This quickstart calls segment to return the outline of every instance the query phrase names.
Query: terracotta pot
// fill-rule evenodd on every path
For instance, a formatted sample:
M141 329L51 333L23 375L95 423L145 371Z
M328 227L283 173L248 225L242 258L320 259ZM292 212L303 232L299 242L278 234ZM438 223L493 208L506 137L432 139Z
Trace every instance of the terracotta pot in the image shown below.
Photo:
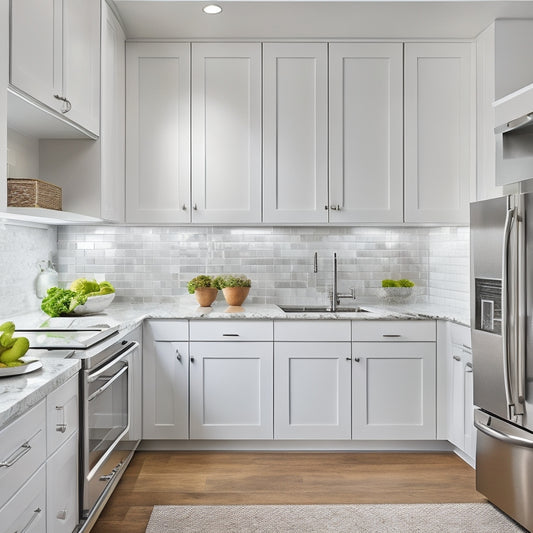
M251 287L227 287L222 289L224 296L226 301L229 306L241 306L247 297Z
M209 307L213 303L217 296L218 289L211 287L205 287L201 288L197 288L194 293L198 302L201 307Z

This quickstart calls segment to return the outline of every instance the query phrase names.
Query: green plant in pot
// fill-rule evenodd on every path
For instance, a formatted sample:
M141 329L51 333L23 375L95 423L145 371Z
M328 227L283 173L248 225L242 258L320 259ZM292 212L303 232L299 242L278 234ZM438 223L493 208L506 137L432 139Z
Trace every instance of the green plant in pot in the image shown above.
M218 292L218 287L213 277L208 275L199 275L189 281L187 285L188 292L195 295L199 305L202 307L209 307L213 303L217 296Z
M222 290L226 301L229 306L241 306L247 297L251 286L251 280L243 275L236 276L232 275L222 275L217 277L214 281L217 287Z

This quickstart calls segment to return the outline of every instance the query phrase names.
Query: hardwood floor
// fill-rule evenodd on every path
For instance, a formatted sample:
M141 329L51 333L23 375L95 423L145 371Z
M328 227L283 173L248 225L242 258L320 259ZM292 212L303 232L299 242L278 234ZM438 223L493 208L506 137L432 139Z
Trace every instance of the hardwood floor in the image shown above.
M486 499L475 490L475 471L453 453L311 453L289 452L285 453L227 452L138 452L120 482L94 527L91 533L108 533L120 531L131 533L144 533L153 505L236 504L309 504L482 502Z

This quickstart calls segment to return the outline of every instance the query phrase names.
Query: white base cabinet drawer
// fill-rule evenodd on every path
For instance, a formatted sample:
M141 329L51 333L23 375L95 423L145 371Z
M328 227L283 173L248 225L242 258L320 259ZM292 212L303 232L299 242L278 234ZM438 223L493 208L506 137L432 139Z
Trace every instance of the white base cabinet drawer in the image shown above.
M169 319L156 320L151 320L145 322L145 332L155 341L188 341L189 337L189 326L187 320L167 320Z
M333 341L331 342L351 341L350 321L346 320L285 320L283 321L274 321L274 341L287 341L324 342Z
M263 321L251 320L221 320L197 321L191 320L190 325L190 341L273 341L273 322L267 320Z
M47 522L47 533L72 533L78 522L78 432L75 432L68 441L61 446L52 457L48 459L46 466Z
M375 321L352 321L352 340L355 342L436 342L436 322L433 320L377 320Z
M47 452L48 456L54 453L60 445L67 441L74 433L78 431L79 425L78 390L78 375L71 378L65 383L48 395L46 399L47 411Z
M0 462L3 466L0 470L0 506L4 505L9 498L18 490L46 459L46 444L45 423L46 413L44 400L0 432Z
M11 533L42 533L46 531L46 480L45 467L44 464L4 506L0 511L0 528L2 532ZM52 533L56 533L56 530L47 530Z

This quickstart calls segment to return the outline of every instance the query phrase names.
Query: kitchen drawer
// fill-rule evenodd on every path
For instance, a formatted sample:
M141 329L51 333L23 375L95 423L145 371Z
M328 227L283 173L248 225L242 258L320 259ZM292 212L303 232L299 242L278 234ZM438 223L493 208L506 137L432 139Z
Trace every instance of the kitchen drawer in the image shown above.
M322 341L351 341L350 321L346 320L285 320L283 321L275 321L274 326L274 337L275 341L307 341L311 342Z
M378 320L374 321L352 321L352 338L354 342L407 342L436 341L436 322L432 320L425 321L413 320Z
M150 320L146 322L146 326L149 330L154 341L188 341L189 336L188 327L188 320Z
M79 428L79 411L78 376L76 375L48 395L46 399L47 417L47 455L50 456L57 450L59 446L68 440Z
M471 333L469 327L453 323L448 323L449 330L450 334L450 339L453 344L459 345L463 347L467 350L471 350Z
M191 320L190 325L190 341L273 341L273 322L269 320L260 321L254 320L226 320Z
M0 510L0 517L1 531L6 532L43 533L46 529L46 483L45 466L43 465L5 505Z
M45 400L38 404L0 432L0 463L4 464L0 469L0 506L4 505L46 459L45 419L46 415Z

